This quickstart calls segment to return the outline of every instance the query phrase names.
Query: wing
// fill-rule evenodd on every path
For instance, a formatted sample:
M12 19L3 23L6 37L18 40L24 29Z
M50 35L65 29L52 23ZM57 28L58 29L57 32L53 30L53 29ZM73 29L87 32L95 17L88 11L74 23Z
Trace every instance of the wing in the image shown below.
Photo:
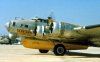
M92 46L99 47L100 47L100 37L96 38L91 38L90 41L92 45Z

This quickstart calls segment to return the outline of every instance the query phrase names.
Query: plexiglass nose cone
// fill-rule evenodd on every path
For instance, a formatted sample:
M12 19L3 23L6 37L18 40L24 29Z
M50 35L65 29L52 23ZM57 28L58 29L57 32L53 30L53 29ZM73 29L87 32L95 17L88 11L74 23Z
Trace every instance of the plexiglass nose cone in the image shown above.
M5 25L5 26L8 30L9 26L9 22L8 21Z

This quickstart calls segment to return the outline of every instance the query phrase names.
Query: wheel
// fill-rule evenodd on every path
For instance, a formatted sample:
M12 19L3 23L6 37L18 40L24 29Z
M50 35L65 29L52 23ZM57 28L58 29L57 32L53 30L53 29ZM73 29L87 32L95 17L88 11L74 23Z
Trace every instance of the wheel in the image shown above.
M39 49L39 52L42 53L46 53L50 50L43 50Z
M55 55L59 56L63 56L66 52L66 51L65 47L61 44L59 44L54 47L54 51L53 51Z

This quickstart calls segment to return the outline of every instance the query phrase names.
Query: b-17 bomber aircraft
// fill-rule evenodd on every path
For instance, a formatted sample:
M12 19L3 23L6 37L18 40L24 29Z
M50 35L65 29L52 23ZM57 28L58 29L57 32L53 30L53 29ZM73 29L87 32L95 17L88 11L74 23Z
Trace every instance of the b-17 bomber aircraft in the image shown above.
M90 46L100 47L100 24L93 25L87 26L81 26L69 23L63 22L57 22L51 17L46 18L48 19L39 18L29 19L31 20L25 19L18 19L12 20L6 24L7 29L10 34L12 34L12 37L11 38L21 37L21 42L24 47L35 49L39 49L39 52L42 53L46 53L50 50L54 52L54 54L58 56L62 56L65 55L66 51L71 50L77 50L86 49Z

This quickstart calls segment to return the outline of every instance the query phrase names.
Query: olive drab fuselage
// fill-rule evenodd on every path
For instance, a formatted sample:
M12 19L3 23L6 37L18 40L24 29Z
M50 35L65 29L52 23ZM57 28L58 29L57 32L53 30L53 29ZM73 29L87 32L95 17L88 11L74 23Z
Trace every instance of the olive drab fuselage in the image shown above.
M14 35L16 34L17 37L22 37L22 44L26 47L36 49L42 49L46 50L44 49L48 50L53 49L56 44L63 44L66 48L66 49L70 50L83 49L87 49L89 45L90 46L100 46L100 28L99 24L98 26L89 26L85 27L77 25L64 22L57 22L53 19L49 17L47 18L49 19L35 18L37 19L26 20L28 19L14 20L10 21L7 28L8 32L9 32ZM46 47L47 46L49 47Z

